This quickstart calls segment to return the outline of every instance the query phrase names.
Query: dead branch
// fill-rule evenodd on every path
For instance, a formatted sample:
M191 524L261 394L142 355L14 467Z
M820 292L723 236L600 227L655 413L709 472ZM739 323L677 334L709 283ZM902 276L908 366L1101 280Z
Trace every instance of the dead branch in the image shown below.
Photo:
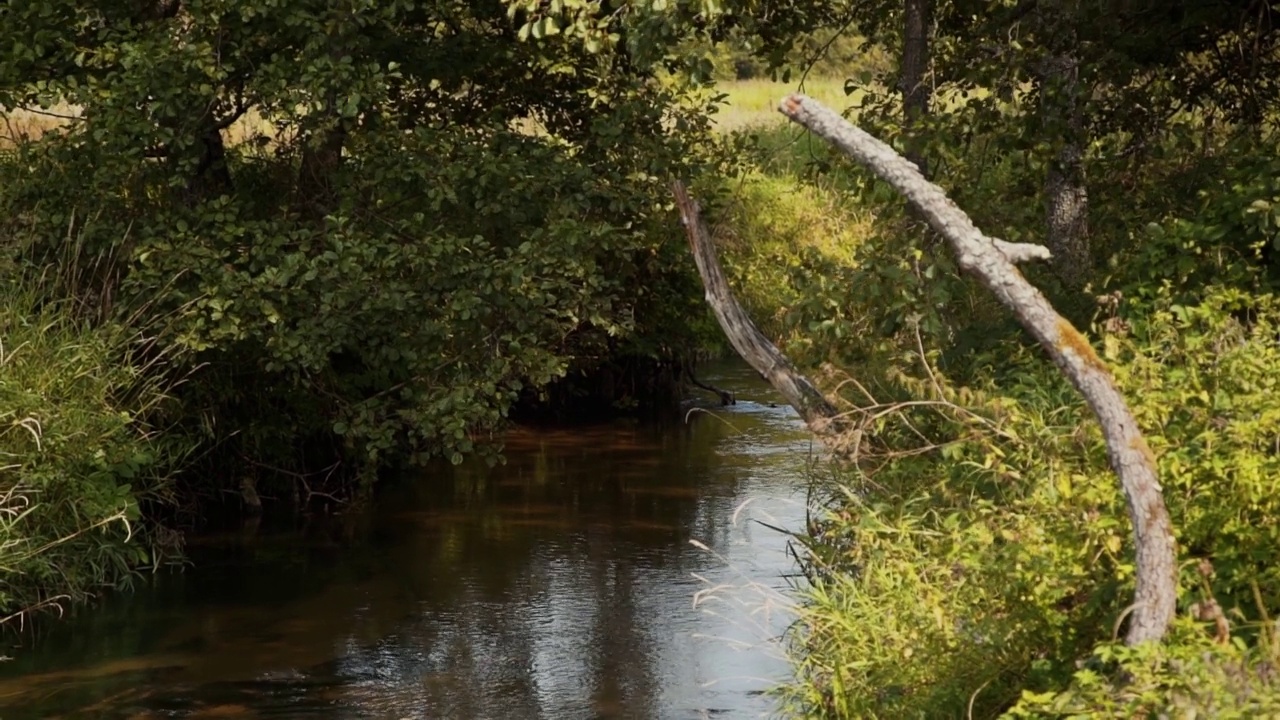
M775 387L819 436L831 437L832 425L837 422L838 412L809 379L799 373L791 362L758 328L734 297L717 258L714 242L696 203L689 195L683 183L677 180L673 185L673 191L696 263L706 290L706 298L733 347L750 365Z
M1015 264L1037 260L1052 260L1052 254L1049 248L1040 245L1021 243L1013 243L993 238L992 241L996 248L1002 252L1010 262Z
M718 396L722 406L736 405L736 398L733 393L703 382L697 377L693 369L691 362L684 364L683 370L685 375L691 384Z
M1155 460L1127 404L1107 368L1078 330L1055 310L1044 295L1021 275L1012 256L1021 252L983 234L940 188L926 180L915 166L886 145L811 98L794 94L781 101L780 112L833 144L897 189L950 245L961 269L978 278L1016 317L1025 329L1036 338L1086 401L1102 427L1110 462L1119 479L1134 530L1136 549L1137 585L1132 617L1126 640L1131 645L1162 638L1176 611L1176 556L1171 523L1158 481Z

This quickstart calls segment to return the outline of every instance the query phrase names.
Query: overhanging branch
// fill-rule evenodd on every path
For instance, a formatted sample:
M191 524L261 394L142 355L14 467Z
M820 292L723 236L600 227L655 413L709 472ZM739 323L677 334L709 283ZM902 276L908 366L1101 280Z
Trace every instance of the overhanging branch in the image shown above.
M734 297L716 255L714 242L700 212L699 206L689 195L683 183L677 180L673 185L673 192L696 264L706 291L706 298L726 335L735 349L751 366L771 383L797 411L810 427L821 436L830 436L839 414L810 380L799 373L791 362L758 328Z

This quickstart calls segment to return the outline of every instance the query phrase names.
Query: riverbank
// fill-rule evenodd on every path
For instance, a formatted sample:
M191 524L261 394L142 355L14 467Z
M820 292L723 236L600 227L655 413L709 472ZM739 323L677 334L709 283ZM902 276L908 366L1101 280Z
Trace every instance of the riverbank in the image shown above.
M0 471L0 630L26 626L34 613L60 613L106 589L127 587L141 566L163 563L168 555L179 551L144 518L144 507L167 504L173 496L173 471L193 443L148 424L161 417L167 398L162 373L156 372L157 357L148 358L147 337L138 330L113 323L94 325L77 319L67 307L41 300L32 278L16 278L12 272L0 288L0 442L4 454Z
M1277 460L1280 306L1273 248L1278 148L1266 137L1170 133L1142 164L1101 153L1091 159L1097 271L1087 293L1070 290L1046 267L1022 268L1081 328L1130 401L1156 461L1183 557L1181 615L1164 646L1130 649L1115 640L1133 594L1132 533L1097 427L1073 391L992 298L959 274L946 248L936 243L886 188L749 99L725 126L757 129L707 151L697 182L735 289L763 329L856 420L861 463L814 487L820 511L797 539L806 583L788 639L796 676L779 689L785 707L796 715L822 717L974 716L1053 717L1063 713L1131 717L1155 709L1237 707L1265 716L1278 694L1266 668L1277 663L1268 611L1280 605L1280 577L1274 566ZM231 459L252 458L254 493L282 503L371 487L382 464L440 454L466 467L500 436L515 398L539 403L557 376L583 378L627 353L675 372L681 352L699 354L717 337L673 218L661 212L667 189L651 175L637 174L642 190L633 196L612 181L593 188L639 220L625 231L572 214L582 197L557 207L568 219L539 228L535 242L508 243L501 222L544 216L537 202L496 190L480 198L498 209L484 241L473 243L463 220L429 252L410 258L417 284L403 282L397 237L342 235L340 246L318 245L311 227L256 227L252 238L298 237L298 246L268 246L295 268L281 277L263 257L240 255L240 229L215 223L182 236L193 258L203 258L210 237L226 245L200 268L227 286L186 317L182 339L212 368L205 394L186 395L187 421L173 436L234 441ZM1001 133L937 128L935 177L981 227L1012 241L1040 241L1042 164ZM488 168L480 185L499 188L515 172L529 193L544 180L570 194L591 178L567 166L555 143L497 133L483 137L520 151ZM648 387L626 371L550 393L564 409L583 391L606 410L620 386ZM241 503L245 476L197 472L198 484L182 488L207 501ZM464 135L433 138L473 163L493 162L492 147ZM127 405L98 403L86 416L139 415ZM333 486L335 456L364 468ZM26 413L9 430L14 437L40 439ZM743 99L780 90L755 82L737 87ZM366 273L337 295L349 265ZM508 326L491 302L528 322ZM522 160L525 151L552 165L551 173ZM415 355L422 346L445 348L429 362ZM130 425L121 437L162 437ZM406 308L443 309L425 321ZM549 468L533 463L527 477L545 479ZM268 162L239 172L290 169ZM115 474L97 489L126 486ZM140 261L151 280L167 275ZM586 257L566 269L557 257ZM262 462L275 452L289 463Z
M1092 160L1090 216L1113 221L1092 227L1098 269L1086 293L1071 290L1047 268L1025 264L1021 269L1078 325L1114 376L1146 436L1175 528L1181 561L1179 616L1162 644L1129 649L1119 640L1134 592L1133 530L1097 425L1077 393L986 291L960 275L952 259L885 186L818 148L811 157L823 172L792 176L791 188L834 189L845 207L857 205L865 228L847 256L808 252L786 231L771 266L800 268L794 295L756 292L749 282L734 286L765 324L787 317L791 334L772 333L804 369L814 372L856 430L844 439L859 461L822 488L826 510L809 528L801 558L809 581L791 637L798 676L781 690L788 711L803 717L1133 717L1151 714L1265 716L1280 708L1280 691L1269 670L1279 659L1269 618L1280 603L1280 577L1273 569L1277 507L1268 488L1280 467L1273 445L1280 428L1273 387L1280 370L1277 262L1271 248L1280 193L1272 180L1280 155L1274 136L1222 130L1192 138L1174 133L1161 137L1162 150L1132 166L1104 154ZM959 139L940 128L935 178L982 229L1008 239L1041 242L1040 169L996 135Z

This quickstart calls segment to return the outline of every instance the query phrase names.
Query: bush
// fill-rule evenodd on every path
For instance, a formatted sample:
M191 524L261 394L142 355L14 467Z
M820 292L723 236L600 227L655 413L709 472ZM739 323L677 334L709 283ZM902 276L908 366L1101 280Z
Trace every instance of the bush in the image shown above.
M1078 708L1110 717L1130 717L1134 707L1271 707L1280 692L1256 655L1270 647L1270 635L1242 626L1232 650L1205 652L1204 630L1175 635L1160 658L1125 654L1111 645L1133 593L1132 535L1099 431L1071 389L1033 350L977 359L1000 370L979 386L955 387L942 375L899 374L896 381L916 405L893 410L865 399L852 417L881 416L865 429L863 471L844 488L808 542L812 584L796 638L800 680L784 694L798 708L827 717L957 717L970 707L974 717L994 717L1027 692L1022 708ZM1103 348L1141 424L1149 431L1184 562L1181 608L1213 599L1231 619L1280 604L1280 585L1274 570L1274 479L1280 472L1273 446L1280 433L1274 386L1280 376L1279 307L1273 297L1217 287L1194 307L1162 302L1107 319ZM1075 662L1096 653L1121 662L1121 669L1107 675L1076 673ZM1134 681L1113 685L1113 679L1133 670ZM1237 318L1243 306L1249 309L1247 324ZM1143 674L1128 667L1143 662Z
M1132 539L1125 508L1097 426L1077 395L986 293L958 274L945 249L920 242L924 232L885 188L820 151L811 158L828 187L851 191L874 212L856 226L875 242L860 243L846 256L825 255L826 265L799 265L812 281L787 285L787 292L743 289L758 318L783 309L791 320L788 349L810 367L826 361L857 372L829 378L862 428L846 440L860 449L859 467L828 492L828 512L809 529L804 556L811 582L793 639L798 679L780 690L790 710L817 717L994 717L1006 712L1082 717L1133 717L1143 708L1189 718L1188 707L1234 717L1269 711L1277 687L1268 671L1270 636L1243 622L1232 629L1231 646L1217 646L1203 626L1187 621L1162 650L1130 651L1115 644L1133 589ZM1272 292L1275 189L1267 147L1233 145L1222 153L1242 160L1234 164L1208 152L1198 180L1217 189L1196 194L1185 176L1176 195L1161 195L1165 180L1188 169L1157 163L1143 169L1152 193L1118 193L1126 202L1099 203L1100 217L1127 219L1102 228L1098 244L1115 252L1111 276L1097 281L1097 306L1073 305L1076 318L1098 313L1093 334L1155 451L1185 568L1179 607L1185 612L1212 598L1232 621L1280 604L1280 583L1274 570L1274 483L1280 422L1274 401L1280 369L1280 308ZM1009 154L989 161L989 176L960 192L982 227L1001 237L1035 241L1033 202L1000 202L1000 187L1027 188L1032 176L1019 159ZM983 174L962 165L948 171L948 180ZM758 242L755 250L768 257L774 245Z
M1061 285L1047 267L1022 267L1075 324L1097 320L1093 331L1155 453L1183 561L1179 623L1163 646L1131 649L1116 644L1133 592L1132 531L1096 424L1076 394L985 290L977 290L886 185L818 150L810 160L863 208L859 235L875 239L841 255L778 252L795 225L828 228L822 220L756 224L749 213L732 218L743 236L772 235L731 260L745 301L803 366L830 362L851 371L829 381L859 429L840 439L858 460L829 492L827 512L810 524L803 558L810 582L793 637L797 679L781 690L790 710L819 717L1251 717L1276 715L1275 639L1270 623L1227 625L1280 604L1274 557L1280 418L1275 399L1280 371L1280 310L1275 299L1280 238L1280 154L1269 128L1218 123L1219 108L1202 104L1139 138L1103 121L1095 125L1084 157L1093 256L1110 263L1081 293ZM1021 242L1044 242L1044 182L1061 148L1061 129L1045 128L1030 102L1041 89L1024 74L982 75L964 64L938 69L934 115L919 125L932 175L990 236ZM906 143L897 92L859 77L859 122L893 146ZM787 171L762 161L766 176L787 178ZM1115 91L1098 80L1094 100ZM777 201L768 216L791 216Z
M813 528L809 544L812 584L796 638L800 680L785 697L803 712L829 717L955 717L971 706L974 717L990 717L1013 702L1024 688L1046 687L1069 670L1071 661L1107 633L1124 596L1127 558L1127 527L1112 476L1080 456L1081 442L1096 445L1097 439L1076 433L1077 410L1051 368L1040 372L1027 357L1028 383L1016 388L957 388L939 385L940 394L898 409L868 399L853 416L868 420L861 474L845 487L830 514ZM902 396L922 397L928 383L899 377Z
M14 9L13 32L40 33L51 57L0 61L0 105L64 104L83 109L75 122L19 147L0 168L0 213L35 239L24 255L34 263L62 255L68 228L105 270L71 296L102 295L128 305L147 297L148 319L169 318L163 342L201 370L180 392L189 433L203 433L214 450L194 492L220 498L246 478L262 482L263 496L298 497L298 476L312 479L311 490L342 495L363 489L386 466L489 449L517 400L538 400L556 378L587 376L620 357L674 364L696 350L701 306L670 198L670 178L695 175L710 165L705 148L710 126L705 110L679 82L662 83L650 67L610 54L592 55L573 37L521 43L504 2L450 6L373 3L342 11L326 3L249 3L230 15L218 4L183 4L180 19L72 0L57 4L64 16ZM85 56L70 52L78 24L110 28L90 38Z
M1276 681L1277 648L1272 637L1261 647L1237 639L1227 643L1215 642L1193 623L1183 621L1176 626L1166 644L1131 648L1113 643L1100 646L1075 674L1070 687L1060 692L1026 693L1006 717L1011 718L1124 719L1150 717L1185 719L1202 718L1229 720L1278 716L1280 712L1280 685Z

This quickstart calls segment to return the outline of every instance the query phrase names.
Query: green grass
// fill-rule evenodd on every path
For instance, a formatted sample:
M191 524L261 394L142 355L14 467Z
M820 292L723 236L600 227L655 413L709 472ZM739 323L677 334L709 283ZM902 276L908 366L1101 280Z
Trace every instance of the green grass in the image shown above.
M724 82L717 89L728 94L730 105L717 121L726 138L724 142L740 163L736 175L713 180L715 188L702 191L717 198L708 216L734 293L761 330L802 365L815 358L808 324L826 319L832 309L816 306L815 285L849 275L858 265L859 249L872 234L876 219L848 193L854 181L851 163L839 157L825 142L792 123L774 109L781 98L798 89L796 85L754 80ZM802 90L832 107L843 108L849 103L840 80L823 78L808 81ZM812 172L818 163L824 171Z
M717 90L728 95L728 104L716 115L716 127L723 132L764 127L784 123L785 119L777 110L780 100L788 94L799 92L809 95L834 108L843 109L857 104L861 96L858 92L851 96L845 94L843 79L828 77L814 78L810 77L802 83L796 82L786 83L760 79L733 81L723 81L717 84Z
M0 626L23 622L33 611L62 609L65 604L86 600L97 590L126 584L138 567L153 561L148 542L150 535L140 523L140 504L168 499L170 469L179 443L158 435L144 421L166 400L153 357L148 368L135 359L144 340L138 333L112 324L91 324L77 318L67 306L42 302L37 282L10 270L0 291L0 470Z
M722 132L766 128L782 124L786 119L777 111L780 100L790 93L803 93L836 110L843 111L861 106L866 95L865 91L856 88L846 95L844 78L838 77L810 77L801 82L777 82L766 79L728 80L717 83L716 90L727 95L727 105L716 115L716 127ZM980 99L988 97L990 93L984 89L970 90L967 96L957 91L942 92L933 98L934 111L943 113L955 111L971 98Z

